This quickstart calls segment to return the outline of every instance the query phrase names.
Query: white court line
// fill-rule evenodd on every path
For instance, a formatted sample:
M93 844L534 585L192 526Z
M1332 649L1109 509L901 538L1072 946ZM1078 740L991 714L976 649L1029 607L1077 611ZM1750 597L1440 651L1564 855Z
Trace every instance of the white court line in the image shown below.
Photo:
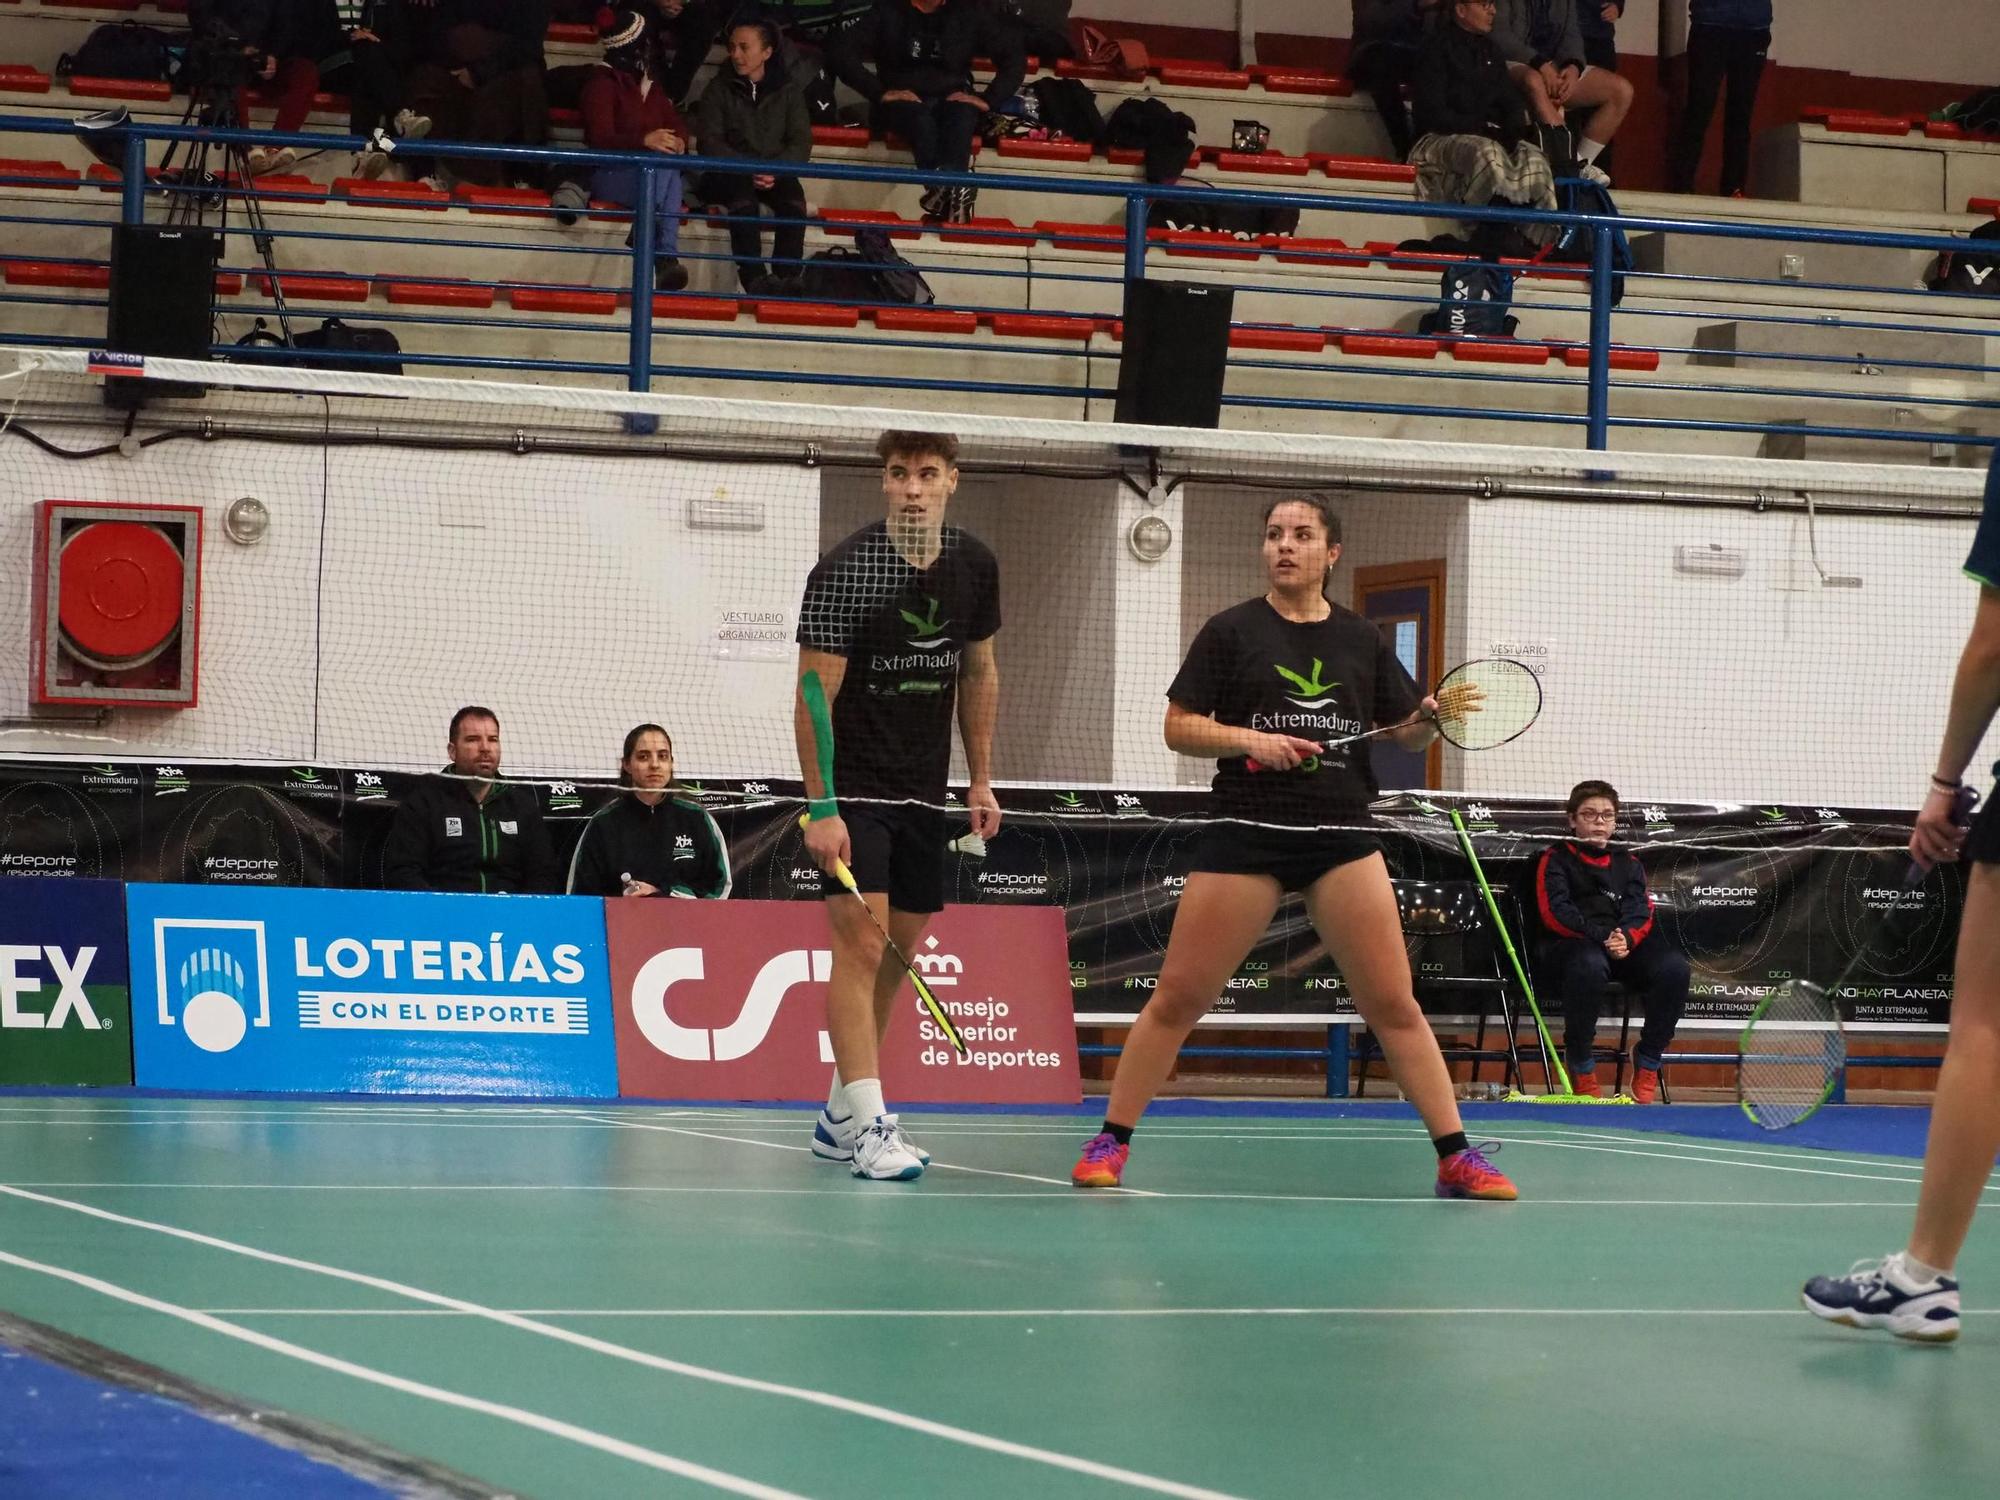
M1650 1133L1591 1131L1572 1129L1548 1132L1549 1136L1601 1141L1624 1141L1643 1140L1666 1149L1778 1159L1814 1161L1834 1165L1900 1167L1921 1171L1921 1161L1912 1158L1879 1156L1851 1156L1813 1149L1787 1149L1685 1138L1665 1139ZM2000 1176L2000 1169L1996 1169L1990 1176Z
M1399 1307L1335 1306L1265 1307L1235 1307L968 1309L859 1308L855 1309L630 1309L552 1308L511 1310L518 1316L574 1318L669 1319L728 1318L789 1319L1096 1319L1259 1318L1546 1317L1799 1318L1800 1308L1470 1307ZM334 1318L415 1318L464 1316L442 1309L409 1309L241 1307L206 1310L218 1316ZM1965 1316L2000 1315L2000 1309L1962 1309Z
M856 1200L853 1188L790 1188L632 1184L361 1184L86 1181L22 1181L13 1185L36 1190L151 1191L423 1193L590 1193L643 1195L818 1196ZM1530 1197L1516 1201L1514 1209L1557 1207L1610 1208L1713 1208L1761 1211L1803 1209L1914 1209L1915 1200L1819 1200L1556 1198ZM1400 1205L1441 1210L1449 1201L1425 1194L1375 1195L1297 1194L1215 1191L1125 1190L1132 1195L1165 1201L1221 1201ZM1055 1192L966 1190L936 1193L888 1193L871 1195L870 1202L928 1203L997 1200L1019 1203L1079 1202L1092 1197L1063 1182ZM2000 1208L2000 1200L1979 1204L1982 1210Z
M614 1122L621 1128L672 1134L765 1148L812 1154L809 1147L638 1121ZM928 1170L944 1170L1024 1181L1063 1188L1070 1193L1075 1191L1073 1184L1066 1179L992 1169L986 1169L934 1160ZM1144 1190L1120 1187L1092 1190L1092 1196L1156 1197L1160 1194ZM593 1119L598 1117L579 1115L579 1119Z
M645 1352L529 1318L389 1279L294 1257L167 1224L126 1215L0 1183L0 1195L62 1209L102 1221L145 1230L265 1263L322 1275L439 1308L447 1309L636 1365L732 1389L782 1398L845 1413L966 1446L1186 1500L1241 1500L1233 1495L998 1437L816 1389L762 1380Z
M170 1303L97 1278L0 1250L0 1262L67 1282L124 1303L171 1317L214 1333L342 1375L419 1398L498 1419L754 1500L807 1500L804 1496L682 1459L524 1409L463 1394L360 1365L230 1323L213 1314Z
M1673 1161L1684 1164L1711 1165L1782 1173L1884 1182L1913 1186L1920 1182L1920 1175L1846 1172L1784 1165L1776 1162L1708 1157L1692 1157L1671 1151L1645 1150L1539 1137L1518 1137L1492 1133L1482 1133L1482 1139L1509 1144L1540 1146L1550 1149L1598 1152Z

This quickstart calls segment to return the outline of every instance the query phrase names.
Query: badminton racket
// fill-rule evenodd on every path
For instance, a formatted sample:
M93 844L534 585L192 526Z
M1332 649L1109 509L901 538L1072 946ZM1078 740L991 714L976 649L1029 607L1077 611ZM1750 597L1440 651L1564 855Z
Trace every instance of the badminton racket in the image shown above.
M1847 1060L1846 1036L1838 1002L1845 987L1901 904L1893 899L1873 922L1838 976L1826 987L1798 977L1784 981L1758 1005L1739 1035L1738 1102L1745 1115L1762 1128L1775 1131L1798 1125L1818 1112L1838 1088ZM1952 820L1963 827L1979 798L1971 788L1959 789ZM1928 867L1911 860L1899 885L1902 892L1914 891L1928 872Z
M956 1055L963 1058L970 1052L964 1038L921 974L891 936L861 892L846 861L835 858L832 873L842 888L855 897L889 950L908 975L918 997ZM830 801L835 798L832 770L833 756L833 736L828 701L818 672L808 671L802 675L800 691L812 726L823 798ZM814 820L809 811L798 818L802 831Z

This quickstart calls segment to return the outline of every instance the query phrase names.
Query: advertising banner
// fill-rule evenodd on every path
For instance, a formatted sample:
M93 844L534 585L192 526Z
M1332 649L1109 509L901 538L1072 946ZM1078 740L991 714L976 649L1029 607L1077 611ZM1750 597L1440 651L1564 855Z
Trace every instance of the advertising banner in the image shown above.
M831 970L831 941L822 904L613 900L604 904L616 1017L620 1091L630 1097L735 1100L811 1099L825 1095L833 1058L825 1033L825 986ZM916 1103L1075 1103L1081 1096L1062 913L1057 907L946 907L931 923L911 958L968 1042L969 1056L959 1059L906 983L882 1055L882 1083L892 1101Z
M113 880L56 878L34 879L0 878L0 1085L130 1085L133 1080L130 998L123 885Z
M586 899L294 890L271 887L135 885L128 888L127 913L132 957L135 1077L140 1086L195 1090L397 1093L585 1097L614 1097L617 1084L600 902Z

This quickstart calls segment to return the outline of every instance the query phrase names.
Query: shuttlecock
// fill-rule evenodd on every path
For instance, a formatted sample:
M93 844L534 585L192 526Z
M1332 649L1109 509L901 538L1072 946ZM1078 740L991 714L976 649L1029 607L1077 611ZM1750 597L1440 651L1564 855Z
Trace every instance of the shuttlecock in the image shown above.
M964 835L950 843L948 847L955 852L970 858L983 859L987 853L986 841L975 831L970 831Z

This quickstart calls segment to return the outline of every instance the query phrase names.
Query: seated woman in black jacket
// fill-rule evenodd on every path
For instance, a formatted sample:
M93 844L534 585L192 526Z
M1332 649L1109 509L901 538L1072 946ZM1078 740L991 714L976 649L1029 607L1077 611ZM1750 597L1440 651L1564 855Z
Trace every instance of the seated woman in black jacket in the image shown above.
M600 809L587 824L573 856L566 891L579 895L722 899L731 891L731 875L727 847L713 819L695 801L673 796L673 748L664 728L650 723L637 726L625 736L619 782L632 789Z
M1485 205L1494 204L1555 209L1554 176L1522 97L1509 74L1506 60L1492 34L1496 12L1493 0L1452 0L1428 40L1417 65L1413 87L1414 127L1418 138L1407 159L1416 170L1416 195L1420 200ZM1536 246L1552 241L1558 232L1554 225L1527 225L1519 231Z

